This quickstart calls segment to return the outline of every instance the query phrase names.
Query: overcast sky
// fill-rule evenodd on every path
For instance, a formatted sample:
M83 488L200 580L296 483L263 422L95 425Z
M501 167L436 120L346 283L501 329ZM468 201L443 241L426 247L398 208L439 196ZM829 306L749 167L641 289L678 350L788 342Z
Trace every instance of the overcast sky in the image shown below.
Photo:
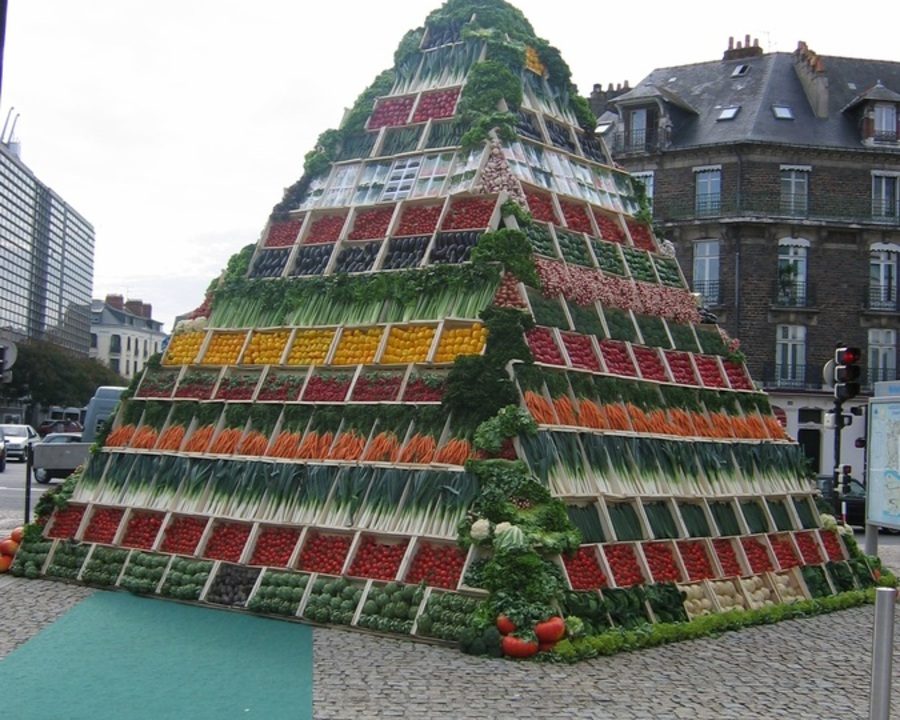
M202 0L9 0L0 112L4 121L11 106L19 114L15 137L22 142L22 159L38 177L95 226L94 295L117 293L153 304L153 315L170 329L175 316L199 305L207 286L237 249L257 240L271 208L302 173L302 159L322 131L338 125L344 111L381 70L392 65L393 52L406 30L419 26L440 3L435 0L344 0L337 2ZM818 4L759 0L731 5L715 2L588 3L583 0L520 0L516 3L540 35L561 50L583 95L596 84L637 83L654 68L720 59L730 37L754 36L767 51L792 52L800 39L821 55L898 60L895 21L869 12L868 28Z

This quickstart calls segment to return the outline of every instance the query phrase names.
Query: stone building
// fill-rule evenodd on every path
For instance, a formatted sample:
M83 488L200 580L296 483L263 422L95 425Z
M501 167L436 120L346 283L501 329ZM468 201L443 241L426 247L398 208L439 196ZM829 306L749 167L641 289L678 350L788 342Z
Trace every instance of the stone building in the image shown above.
M834 458L831 432L826 432L826 411L833 406L833 396L823 384L822 367L839 343L862 347L865 364L862 403L876 381L896 379L900 317L897 286L900 251L900 144L897 137L900 106L900 62L817 55L802 41L793 53L765 51L747 35L743 43L732 40L720 60L656 69L633 89L596 86L590 100L600 119L599 127L616 162L645 182L655 221L673 244L688 280L730 335L740 338L752 375L761 381L791 433L801 442L819 474L830 474ZM853 465L853 475L862 475L863 452L857 447L866 430L862 417L843 433L841 461Z

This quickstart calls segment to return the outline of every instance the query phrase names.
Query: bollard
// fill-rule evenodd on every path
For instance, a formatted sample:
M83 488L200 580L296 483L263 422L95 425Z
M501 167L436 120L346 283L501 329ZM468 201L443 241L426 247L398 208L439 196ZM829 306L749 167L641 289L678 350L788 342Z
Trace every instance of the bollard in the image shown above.
M870 697L869 720L889 720L891 701L891 681L894 632L894 614L897 592L894 588L876 588L875 613L873 636L872 667L872 679Z
M24 525L29 524L31 520L30 516L31 510L31 482L33 470L33 452L32 445L28 443L25 449L26 458L25 479L25 490Z

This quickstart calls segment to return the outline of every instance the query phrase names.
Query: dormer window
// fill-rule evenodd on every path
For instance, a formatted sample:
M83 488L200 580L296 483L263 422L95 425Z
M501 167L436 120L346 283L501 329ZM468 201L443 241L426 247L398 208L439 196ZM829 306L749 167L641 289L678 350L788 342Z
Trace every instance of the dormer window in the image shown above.
M740 110L740 106L724 107L719 113L717 120L722 121L733 120L737 115Z
M776 119L783 120L793 120L794 116L791 107L784 105L773 105L772 108L773 113Z
M895 143L897 140L897 109L895 105L878 103L874 105L874 138L876 142L882 142Z
M740 64L735 67L731 74L731 77L740 77L745 75L750 71L750 66L746 64Z

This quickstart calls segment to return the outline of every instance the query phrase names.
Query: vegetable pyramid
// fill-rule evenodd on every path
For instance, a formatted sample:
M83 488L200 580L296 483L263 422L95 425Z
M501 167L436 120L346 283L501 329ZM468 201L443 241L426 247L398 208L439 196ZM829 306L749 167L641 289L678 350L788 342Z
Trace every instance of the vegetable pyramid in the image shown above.
M121 406L102 448L44 509L49 513L14 570L306 620L457 643L467 652L522 656L612 628L809 598L808 574L817 589L869 583L868 569L846 564L847 551L833 530L822 529L800 455L753 384L733 343L701 317L679 267L653 232L641 187L614 165L558 51L536 36L523 14L501 0L450 0L403 38L390 68L361 95L339 129L326 131L306 158L303 176L274 208L257 243L234 255L201 311L177 328L160 362L151 365Z

